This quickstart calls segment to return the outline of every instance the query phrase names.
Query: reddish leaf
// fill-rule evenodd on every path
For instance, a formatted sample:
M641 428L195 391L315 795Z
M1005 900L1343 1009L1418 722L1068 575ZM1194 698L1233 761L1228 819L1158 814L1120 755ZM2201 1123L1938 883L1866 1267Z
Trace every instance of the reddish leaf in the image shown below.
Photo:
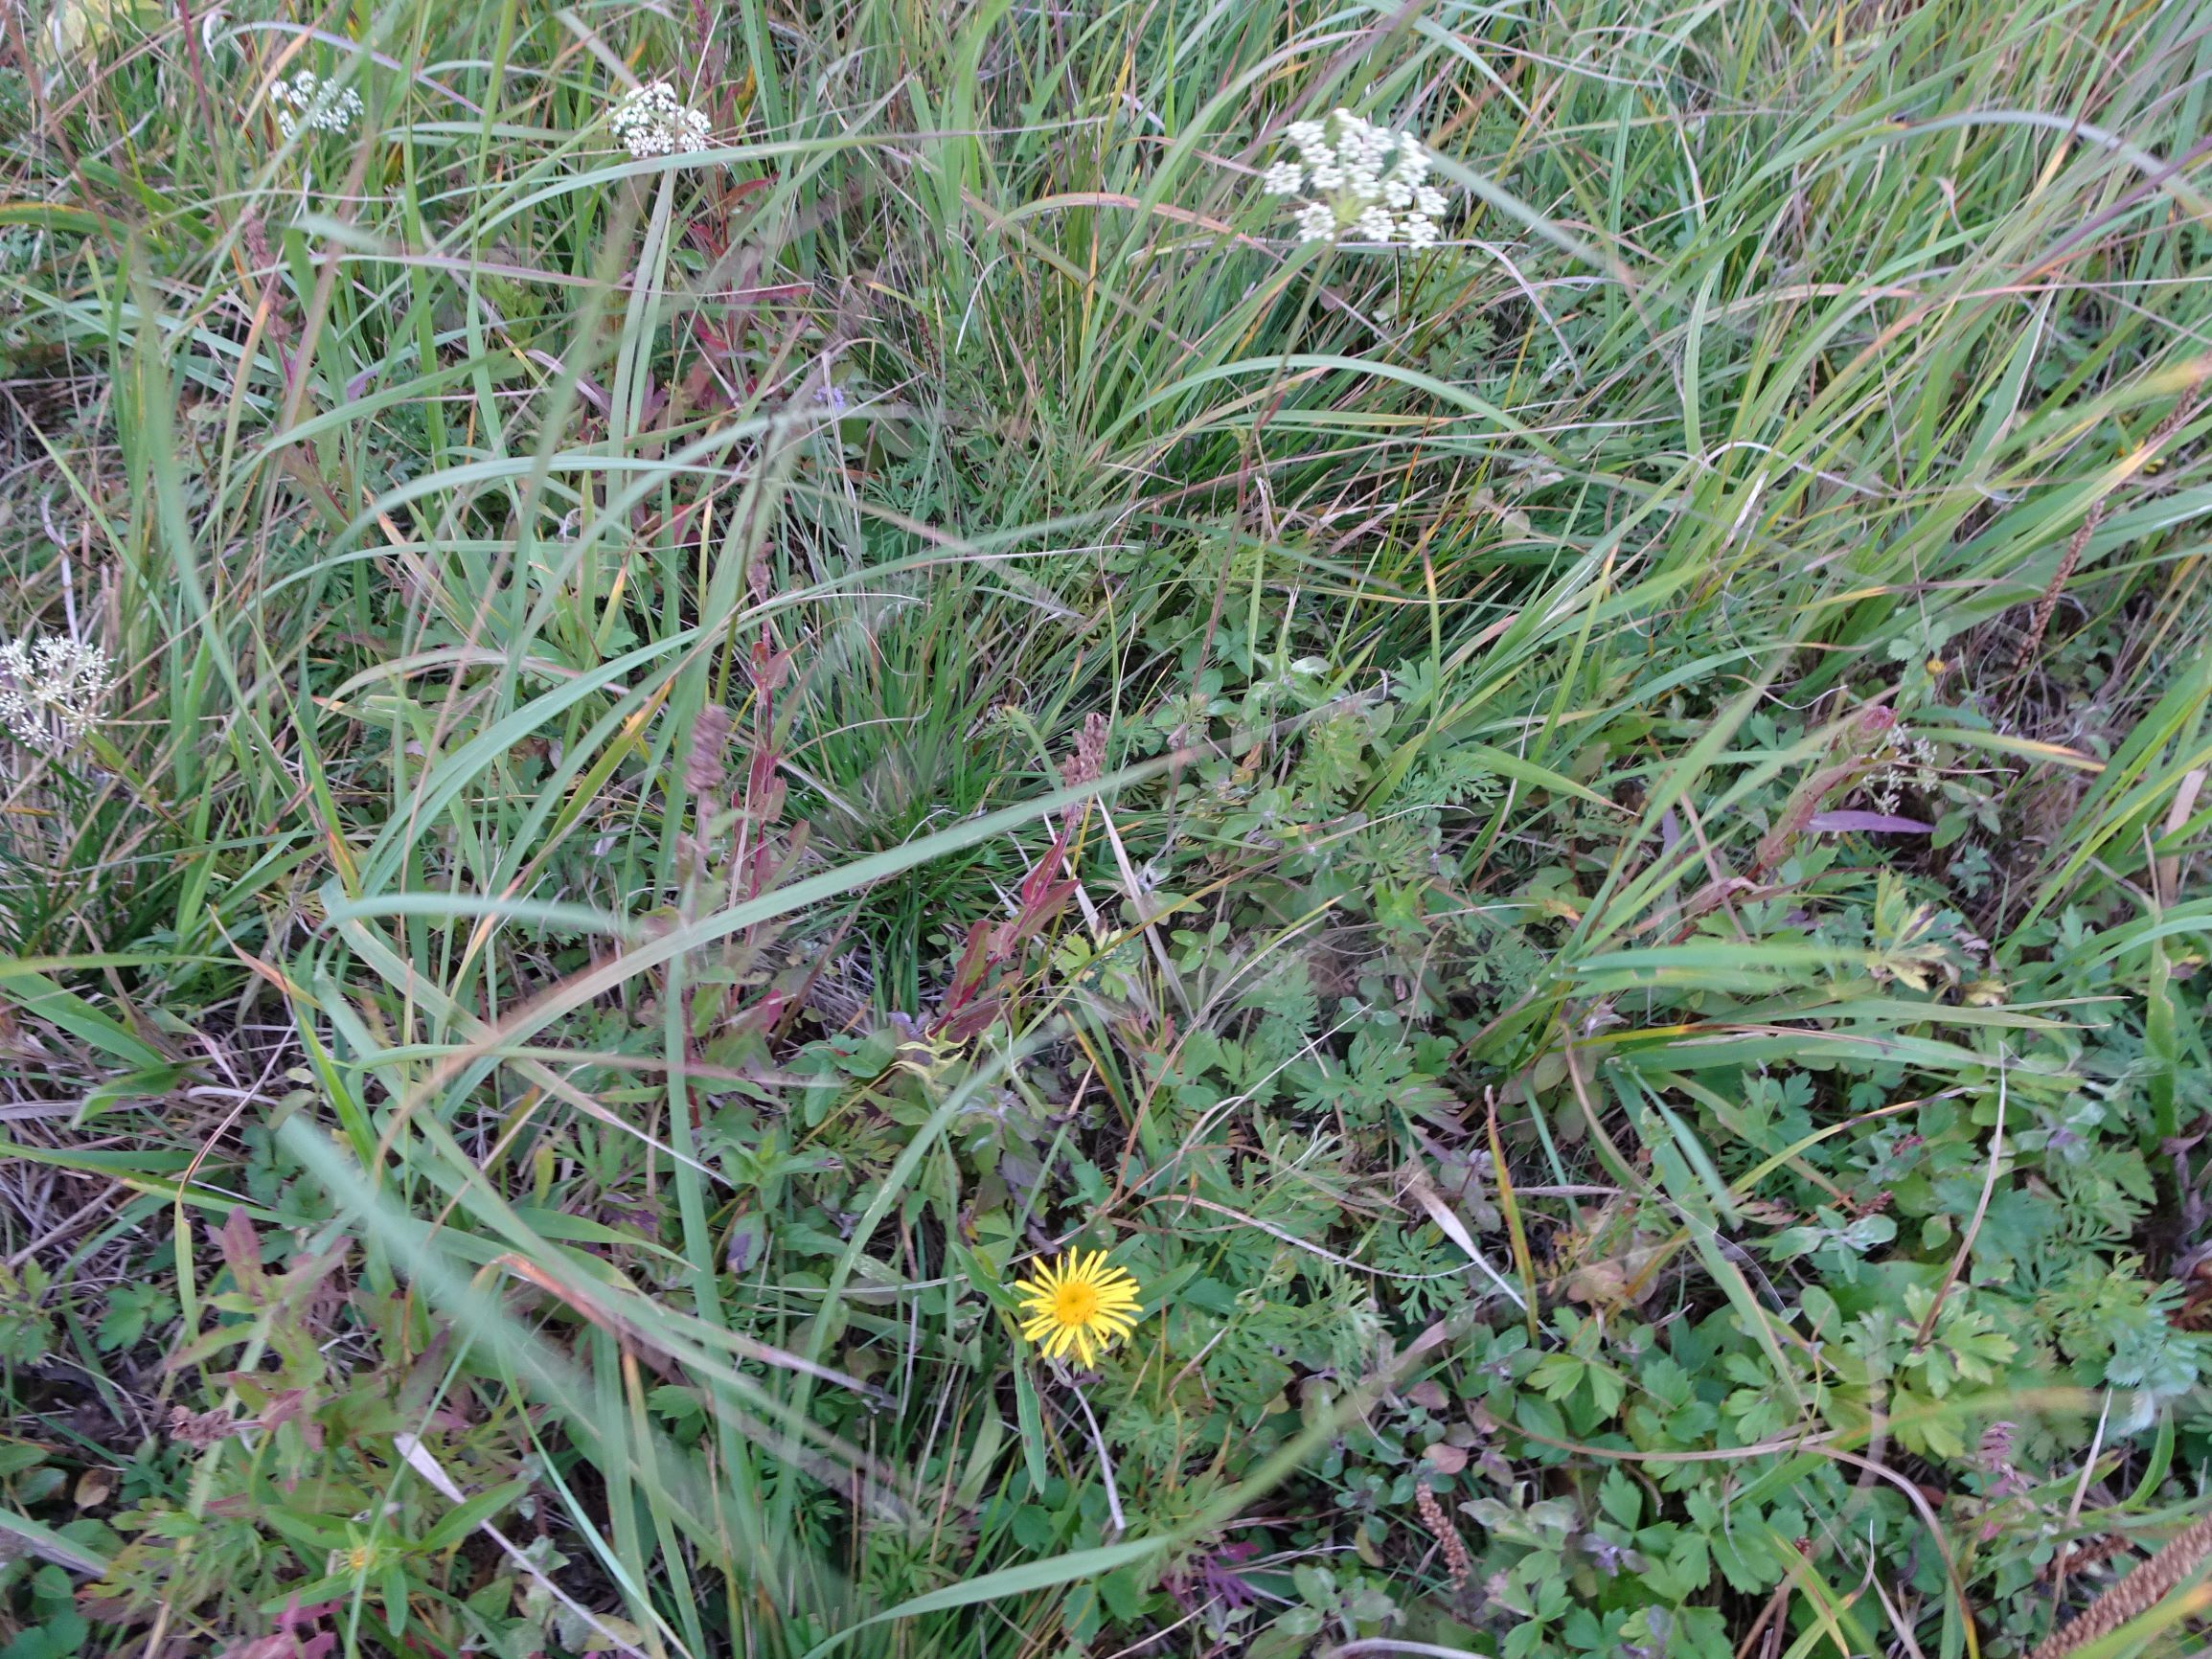
M220 1228L212 1230L214 1240L220 1250L241 1293L258 1303L264 1298L265 1277L262 1269L260 1243L246 1210L242 1206L234 1209Z
M1816 813L1808 820L1805 828L1811 832L1931 833L1935 826L1921 821L1898 816L1859 810L1836 810Z

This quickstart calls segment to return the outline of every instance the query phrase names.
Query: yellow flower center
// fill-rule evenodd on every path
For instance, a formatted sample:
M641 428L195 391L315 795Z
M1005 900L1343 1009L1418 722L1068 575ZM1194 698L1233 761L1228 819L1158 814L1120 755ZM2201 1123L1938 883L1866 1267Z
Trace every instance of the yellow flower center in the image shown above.
M1140 1290L1128 1272L1106 1266L1104 1251L1070 1253L1040 1271L1038 1277L1018 1286L1022 1308L1021 1335L1039 1346L1046 1358L1057 1360L1072 1356L1081 1366L1091 1367L1099 1353L1132 1333L1140 1301Z
M1100 1312L1101 1297L1097 1284L1085 1280L1070 1280L1062 1282L1054 1293L1053 1304L1054 1317L1064 1326L1086 1326Z

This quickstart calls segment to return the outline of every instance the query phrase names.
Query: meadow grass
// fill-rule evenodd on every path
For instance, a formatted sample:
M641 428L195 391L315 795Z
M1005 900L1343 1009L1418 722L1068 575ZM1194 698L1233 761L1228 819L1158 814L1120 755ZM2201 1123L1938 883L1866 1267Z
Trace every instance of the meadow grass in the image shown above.
M0 90L0 633L100 645L117 676L88 732L16 734L1 759L0 1655L1248 1653L1480 1652L1512 1658L2185 1653L2202 1642L2212 1339L2199 1333L2205 1160L2212 330L2212 17L2190 4L1098 4L147 6L49 0L11 16ZM1305 240L1262 180L1298 122L1343 107L1419 134L1451 203L1434 249ZM1135 1332L1083 1369L1025 1340L1019 1284L1068 1250L1106 1250L1141 1286ZM631 155L609 123L626 91L665 79L709 136Z

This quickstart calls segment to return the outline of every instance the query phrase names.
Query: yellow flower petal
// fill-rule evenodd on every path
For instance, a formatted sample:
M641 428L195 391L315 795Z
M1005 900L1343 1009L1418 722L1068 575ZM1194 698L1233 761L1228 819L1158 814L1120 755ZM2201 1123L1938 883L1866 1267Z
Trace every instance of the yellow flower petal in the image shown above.
M1021 1336L1038 1344L1046 1357L1058 1360L1072 1354L1080 1365L1089 1369L1114 1342L1132 1337L1141 1306L1141 1289L1134 1278L1124 1269L1109 1265L1106 1249L1069 1252L1053 1261L1034 1262L1030 1277L1015 1284Z

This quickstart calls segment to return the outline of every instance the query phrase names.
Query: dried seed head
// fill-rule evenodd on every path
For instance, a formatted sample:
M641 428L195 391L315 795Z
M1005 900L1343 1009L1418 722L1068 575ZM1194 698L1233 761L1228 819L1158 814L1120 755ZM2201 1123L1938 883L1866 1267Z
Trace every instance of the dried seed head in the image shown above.
M247 1426L245 1421L233 1422L227 1412L219 1409L196 1415L181 1405L171 1408L166 1427L171 1438L195 1449L203 1450Z
M1471 1573L1471 1557L1451 1520L1425 1480L1416 1486L1415 1502L1425 1527L1437 1541L1443 1552L1450 1583L1455 1594L1465 1591Z
M1070 787L1093 782L1103 775L1106 753L1108 729L1106 717L1095 712L1087 715L1072 755L1061 764L1060 773L1063 785Z
M695 721L684 775L687 787L695 794L704 796L718 790L725 781L724 755L732 728L732 717L726 708L719 704L707 704L701 708Z
M2029 1659L2057 1659L2109 1634L2155 1606L2192 1575L2207 1555L2212 1555L2212 1516L2207 1516L2181 1532L2151 1558L2089 1604L2078 1617L2047 1637L2031 1654Z

